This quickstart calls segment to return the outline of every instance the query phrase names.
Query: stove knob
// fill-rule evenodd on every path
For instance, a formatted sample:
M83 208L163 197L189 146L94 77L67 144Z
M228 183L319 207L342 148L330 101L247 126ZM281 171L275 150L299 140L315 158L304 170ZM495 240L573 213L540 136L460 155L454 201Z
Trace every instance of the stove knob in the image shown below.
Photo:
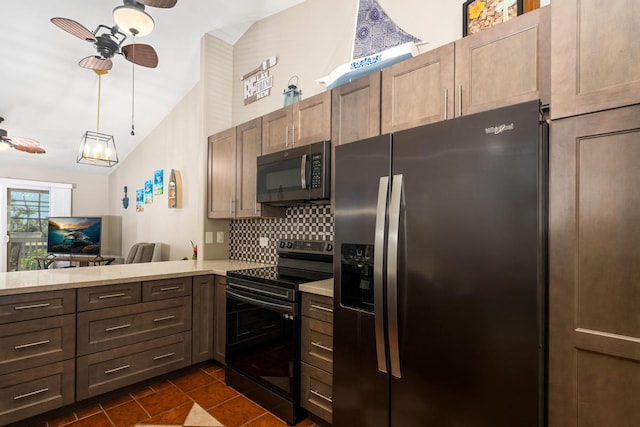
M286 243L286 247L289 249L291 249L293 247L293 243L289 241L289 242Z
M333 250L333 245L329 243L326 246L326 251L330 252L331 251Z
M286 247L285 246L285 242L284 241L280 241L279 243L279 247L282 248Z

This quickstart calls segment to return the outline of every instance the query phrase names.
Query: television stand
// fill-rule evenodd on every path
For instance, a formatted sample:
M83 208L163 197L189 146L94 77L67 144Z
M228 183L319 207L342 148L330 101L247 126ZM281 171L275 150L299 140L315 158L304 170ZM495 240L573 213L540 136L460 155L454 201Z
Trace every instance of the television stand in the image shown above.
M87 266L108 265L112 263L115 259L115 257L103 257L99 255L96 256L92 255L62 255L50 254L46 256L35 257L39 269L48 269L55 261L64 261L72 263L76 263L81 267Z

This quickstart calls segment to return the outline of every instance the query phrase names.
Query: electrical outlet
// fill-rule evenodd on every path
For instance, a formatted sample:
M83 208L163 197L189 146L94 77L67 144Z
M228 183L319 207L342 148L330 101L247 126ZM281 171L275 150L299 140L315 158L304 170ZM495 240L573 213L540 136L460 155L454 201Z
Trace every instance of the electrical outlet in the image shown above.
M218 233L217 231L217 238L216 242L219 243L224 243L224 232L219 231Z
M213 242L213 232L205 232L205 244L212 244Z
M268 238L266 237L260 237L259 242L260 246L263 247L267 247L268 245Z

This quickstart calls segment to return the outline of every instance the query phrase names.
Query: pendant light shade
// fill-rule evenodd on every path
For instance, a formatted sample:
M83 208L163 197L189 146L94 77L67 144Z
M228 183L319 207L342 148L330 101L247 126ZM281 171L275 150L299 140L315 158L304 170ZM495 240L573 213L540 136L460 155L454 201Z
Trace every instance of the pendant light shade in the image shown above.
M78 154L77 163L92 165L96 166L111 167L118 163L118 157L113 136L90 131L86 131L82 138Z
M130 35L143 36L150 34L154 28L154 21L152 17L144 11L144 6L135 2L125 1L124 5L116 7L113 11L113 17L115 22L120 29Z

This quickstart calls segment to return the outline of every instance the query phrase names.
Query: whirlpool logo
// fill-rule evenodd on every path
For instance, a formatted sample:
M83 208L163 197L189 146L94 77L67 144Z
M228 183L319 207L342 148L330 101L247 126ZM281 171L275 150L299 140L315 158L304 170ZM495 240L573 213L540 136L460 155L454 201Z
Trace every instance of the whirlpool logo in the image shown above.
M513 130L515 126L514 126L513 122L509 124L504 124L485 128L485 133L488 134L492 134L497 135L505 131Z

